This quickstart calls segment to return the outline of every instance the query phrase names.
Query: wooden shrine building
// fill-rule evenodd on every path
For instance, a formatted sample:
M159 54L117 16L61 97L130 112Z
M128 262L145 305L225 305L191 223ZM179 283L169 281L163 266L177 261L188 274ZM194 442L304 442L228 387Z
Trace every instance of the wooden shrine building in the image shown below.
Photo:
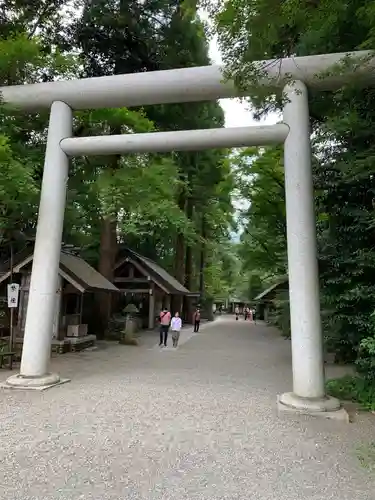
M143 322L142 327L151 329L155 328L156 320L163 307L171 308L171 299L175 296L185 297L185 300L189 300L194 304L199 297L199 293L192 293L164 269L153 261L127 248L121 248L114 271L114 283L120 291L122 295L122 302L121 307L123 308L129 303L134 303L138 308Z
M259 294L254 298L254 302L255 302L257 306L258 318L268 322L270 317L275 309L274 301L278 292L289 292L289 284L288 277L284 276L275 283Z
M93 299L93 292L119 293L119 291L114 285L70 249L62 249L60 256L60 261L58 285L56 291L56 305L54 325L51 334L51 344L53 349L60 353L70 351L80 350L95 343L96 337L91 331L94 304ZM13 257L13 268L11 273L10 261L5 262L0 265L0 293L3 299L1 305L3 309L3 313L7 314L6 296L7 290L6 286L11 280L20 284L20 292L18 306L15 319L15 334L16 344L22 344L24 334L33 256L33 246L29 246Z

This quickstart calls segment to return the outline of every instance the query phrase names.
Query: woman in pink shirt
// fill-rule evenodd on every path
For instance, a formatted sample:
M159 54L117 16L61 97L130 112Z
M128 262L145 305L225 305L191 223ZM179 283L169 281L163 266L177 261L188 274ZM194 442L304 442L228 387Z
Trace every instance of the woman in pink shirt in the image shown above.
M167 346L168 333L171 319L171 314L166 307L165 307L162 312L161 312L159 317L160 323L160 341L159 346L163 346L163 343L166 348Z

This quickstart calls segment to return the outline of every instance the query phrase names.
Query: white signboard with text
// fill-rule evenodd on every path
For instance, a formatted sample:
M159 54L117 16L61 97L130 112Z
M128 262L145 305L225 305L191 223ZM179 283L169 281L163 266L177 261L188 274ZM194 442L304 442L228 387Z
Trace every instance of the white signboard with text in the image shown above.
M20 286L16 283L12 283L7 286L7 291L8 307L10 308L14 308L18 307L19 291Z

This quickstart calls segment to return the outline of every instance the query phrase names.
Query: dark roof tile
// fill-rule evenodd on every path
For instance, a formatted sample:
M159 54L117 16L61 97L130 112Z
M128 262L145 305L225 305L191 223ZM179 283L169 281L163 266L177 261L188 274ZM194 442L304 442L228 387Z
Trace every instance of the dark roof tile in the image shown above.
M191 295L197 295L192 293L175 278L158 264L150 259L143 256L132 250L128 248L123 247L120 252L122 258L116 267L119 267L123 262L125 257L133 258L135 260L149 272L151 276L161 281L164 286L168 289L170 293L174 294Z

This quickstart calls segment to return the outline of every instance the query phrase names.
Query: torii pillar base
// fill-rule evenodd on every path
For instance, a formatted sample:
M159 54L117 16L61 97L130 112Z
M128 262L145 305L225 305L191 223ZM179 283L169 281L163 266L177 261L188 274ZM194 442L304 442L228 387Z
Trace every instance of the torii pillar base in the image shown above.
M58 374L50 373L40 377L28 377L17 374L10 377L6 380L6 382L0 385L1 388L6 389L26 390L41 391L66 383L70 381L70 379L64 379L60 378Z
M302 398L290 392L289 393L285 393L277 397L277 409L279 415L285 413L297 415L305 415L335 420L349 423L349 416L346 410L342 408L340 402L335 398L327 396L323 398Z

